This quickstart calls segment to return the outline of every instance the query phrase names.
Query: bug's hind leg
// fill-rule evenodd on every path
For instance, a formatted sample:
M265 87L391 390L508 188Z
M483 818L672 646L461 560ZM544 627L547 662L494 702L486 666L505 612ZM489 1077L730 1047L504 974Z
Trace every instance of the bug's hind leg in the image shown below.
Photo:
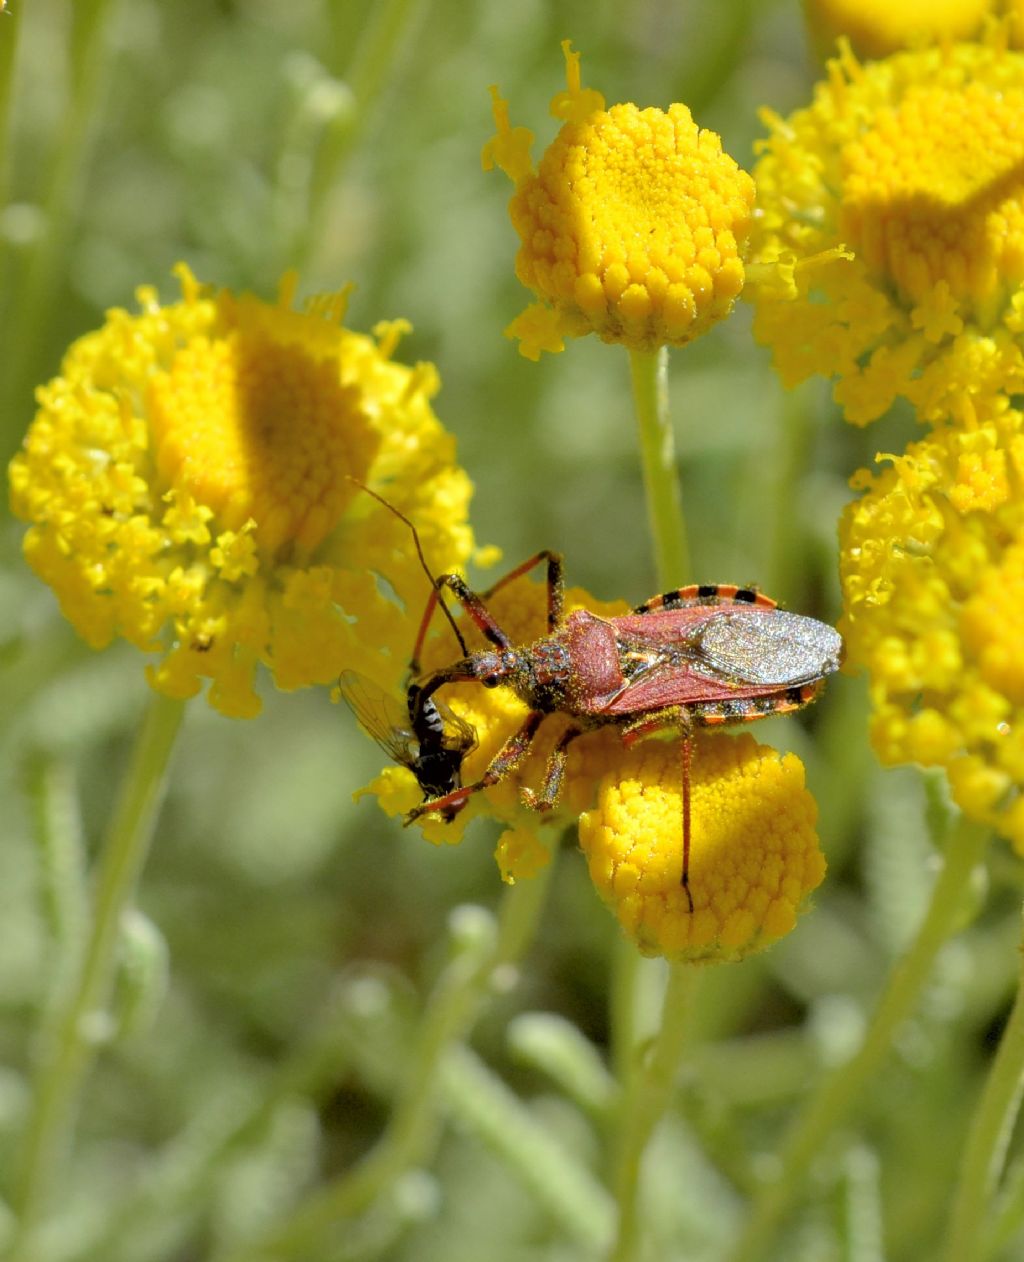
M695 909L689 883L689 865L691 842L691 768L693 756L694 717L686 707L679 705L658 710L644 715L624 728L622 732L623 744L628 748L644 737L671 728L679 732L681 744L681 803L682 825L682 857L680 883L685 891L690 913Z

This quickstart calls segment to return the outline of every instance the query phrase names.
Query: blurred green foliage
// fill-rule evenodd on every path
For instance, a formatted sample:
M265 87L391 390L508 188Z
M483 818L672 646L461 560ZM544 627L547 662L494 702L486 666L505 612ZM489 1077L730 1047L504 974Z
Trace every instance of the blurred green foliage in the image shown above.
M437 406L477 487L474 528L513 561L545 546L565 552L568 577L606 598L645 599L654 589L625 355L589 340L530 365L500 333L527 300L514 278L507 181L480 171L479 150L492 131L487 85L495 80L543 144L555 131L546 104L563 79L558 40L569 35L583 54L584 78L612 100L683 101L749 167L762 103L784 112L807 98L813 78L797 5L786 0L519 0L218 0L13 0L0 25L8 135L0 178L0 326L4 331L0 452L10 457L32 416L32 387L57 371L64 347L145 282L172 296L171 264L185 258L201 279L271 295L283 268L300 266L304 293L355 281L351 325L404 315L415 324L402 355L436 361L445 384ZM463 903L495 908L501 893L487 824L478 824L461 847L435 850L350 795L377 769L379 755L324 694L268 695L259 721L234 723L192 703L138 906L126 930L114 1013L82 1107L77 1148L44 1241L46 1260L136 1262L278 1256L245 1251L308 1188L350 1166L379 1136L404 1077L424 1002L452 950L448 918ZM934 865L920 776L873 767L859 681L840 678L806 723L769 721L762 736L799 751L818 799L830 877L796 932L768 955L706 972L678 1103L649 1156L647 1211L653 1258L720 1259L807 1083L853 1047L883 976L922 911ZM432 1085L447 1122L419 1165L309 1257L566 1262L594 1256L588 1233L608 1210L600 1184L614 1087L605 1065L618 934L567 838L538 934L520 970L483 1010L468 1046ZM120 646L95 656L77 642L19 556L20 525L0 520L0 789L5 808L0 863L0 1183L10 1191L39 1025L81 937L89 866L146 696L139 655ZM768 1257L913 1261L935 1251L971 1103L1014 985L1020 870L1000 849L985 915L945 949L921 1007L847 1126L820 1155L801 1210ZM863 434L840 426L821 388L785 398L743 311L672 361L672 395L697 581L755 581L798 608L835 619L834 530L850 472L911 432L905 415ZM564 1152L591 1180L591 1226L565 1217L508 1153L519 1142L541 1162ZM640 995L656 994L659 965L644 965ZM931 818L944 817L941 788L930 787Z

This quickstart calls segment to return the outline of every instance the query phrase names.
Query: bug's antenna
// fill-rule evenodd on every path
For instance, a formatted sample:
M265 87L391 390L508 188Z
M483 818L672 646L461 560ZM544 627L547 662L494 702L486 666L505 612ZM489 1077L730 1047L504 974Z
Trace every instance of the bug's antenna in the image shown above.
M376 500L391 512L408 527L411 533L419 560L432 589L431 601L428 605L420 635L421 640L425 632L427 622L434 603L439 604L457 639L464 657L469 655L468 647L451 611L441 595L434 577L426 561L417 529L411 520L392 504L364 483L348 474L348 479ZM414 674L419 663L413 662Z

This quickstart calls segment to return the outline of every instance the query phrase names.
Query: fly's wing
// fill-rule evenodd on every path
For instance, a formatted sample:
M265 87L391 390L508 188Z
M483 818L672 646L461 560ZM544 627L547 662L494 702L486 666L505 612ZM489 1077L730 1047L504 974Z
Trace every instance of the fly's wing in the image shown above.
M838 670L842 659L843 644L840 635L831 627L815 619L775 609L768 614L752 611L736 611L732 608L720 612L703 624L697 645L699 660L695 665L719 678L765 688L789 687L811 682Z
M381 748L394 762L411 770L417 770L418 744L408 725L408 717L398 700L368 678L353 671L344 671L339 678L339 692L365 732L372 737Z
M477 738L475 729L441 702L435 702L444 725L445 731L442 744L446 749L459 752L465 755L477 746Z

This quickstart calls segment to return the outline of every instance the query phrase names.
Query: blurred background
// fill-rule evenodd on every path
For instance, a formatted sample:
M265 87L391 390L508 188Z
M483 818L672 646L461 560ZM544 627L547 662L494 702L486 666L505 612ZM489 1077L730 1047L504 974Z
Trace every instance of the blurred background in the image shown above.
M9 460L31 419L33 387L58 372L63 349L146 282L174 299L173 263L184 258L201 280L273 297L282 270L299 267L303 294L355 283L347 324L360 330L401 315L415 326L398 357L436 362L444 385L435 406L476 486L473 528L512 563L545 546L563 551L569 581L636 604L655 592L624 352L587 338L533 365L501 333L529 299L514 278L508 180L480 169L480 148L493 132L487 86L496 81L541 150L556 130L547 102L563 83L562 37L582 51L584 84L642 105L683 101L749 170L764 105L784 114L806 101L816 74L796 0L518 0L174 0L11 0L0 20L0 59L8 133L0 161L0 449ZM436 849L352 794L380 768L380 754L326 694L266 694L262 717L232 722L193 702L126 946L114 1030L87 1088L76 1157L52 1234L52 1256L72 1262L185 1262L239 1247L313 1182L350 1166L382 1130L401 1070L401 1051L442 961L451 910L467 902L493 908L501 895L490 824L477 821L461 846ZM928 820L941 829L943 793L910 771L880 773L868 751L862 682L842 676L806 718L765 722L757 735L804 758L830 871L813 910L783 944L743 964L705 970L681 1112L660 1139L662 1257L717 1258L807 1079L852 1047L881 979L913 927L932 874ZM139 654L119 644L96 655L77 640L19 556L23 527L0 509L0 1180L11 1169L25 1112L35 1026L54 984L37 823L42 801L82 810L77 872L100 838L146 695ZM914 421L900 412L864 433L840 423L822 382L785 396L740 304L733 318L670 361L672 401L696 581L753 582L798 610L836 621L835 527L852 471L910 437ZM808 1190L809 1206L771 1257L880 1258L899 1260L929 1256L980 1066L1001 1026L1014 981L1018 874L1002 851L994 855L997 887L983 921L947 948L923 1008ZM581 1160L596 1160L601 1125L556 1087L514 1035L531 1012L564 1018L604 1053L618 928L591 888L573 837L567 837L541 930L515 985L488 1006L473 1036L474 1049ZM585 1258L468 1123L445 1129L429 1171L407 1180L389 1216L361 1224L331 1258L470 1259ZM851 1218L876 1252L836 1252Z

